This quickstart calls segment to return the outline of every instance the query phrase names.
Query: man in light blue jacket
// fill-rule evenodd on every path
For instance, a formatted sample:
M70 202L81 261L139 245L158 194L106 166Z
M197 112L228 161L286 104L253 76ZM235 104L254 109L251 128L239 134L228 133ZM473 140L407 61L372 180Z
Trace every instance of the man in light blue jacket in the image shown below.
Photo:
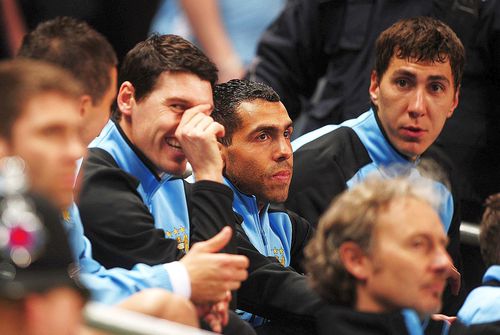
M489 267L483 277L483 282L481 286L473 290L468 296L464 304L458 313L458 317L464 324L479 324L495 322L500 325L500 234L500 193L487 198L487 206L482 219L480 237L480 248L485 265Z
M82 132L84 144L88 144L99 132L108 119L111 104L116 94L116 55L106 39L83 22L70 18L63 17L42 23L33 31L27 35L19 52L19 57L44 60L68 69L83 86L83 92L79 97L79 109L84 125ZM189 282L183 263L209 263L201 259L210 253L206 247L215 252L210 244L202 243L180 262L174 262L152 266L141 264L135 264L132 269L116 268L106 268L93 258L91 244L84 234L77 206L71 202L63 216L69 239L80 268L82 279L92 293L93 299L106 303L117 303L146 288L160 288L177 293L183 293L172 280L173 277L178 282ZM219 240L213 240L218 245L226 243L230 235L226 230ZM84 152L80 152L76 158L80 158ZM202 264L198 268L204 268Z

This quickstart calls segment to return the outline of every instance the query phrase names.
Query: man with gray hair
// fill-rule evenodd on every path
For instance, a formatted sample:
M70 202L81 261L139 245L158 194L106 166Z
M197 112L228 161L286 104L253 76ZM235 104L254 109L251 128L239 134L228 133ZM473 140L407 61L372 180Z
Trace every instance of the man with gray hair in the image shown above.
M442 226L437 210L442 199L428 179L400 177L388 180L372 175L362 182L339 195L320 219L317 232L306 248L306 268L309 272L311 285L331 306L318 312L317 334L500 334L499 325L490 320L484 323L466 327L454 318L434 314L441 309L441 299L447 279L454 272L446 247L449 240Z
M421 320L428 320L430 315L439 311L442 303L441 298L447 279L453 270L446 248L448 240L436 209L439 204L432 186L424 180L412 180L401 178L388 180L372 177L340 195L320 220L317 233L306 249L306 267L310 273L312 286L326 300L336 307L321 312L318 325L318 333L361 334L414 334L415 328L430 333L448 328L447 322L431 321L425 330Z

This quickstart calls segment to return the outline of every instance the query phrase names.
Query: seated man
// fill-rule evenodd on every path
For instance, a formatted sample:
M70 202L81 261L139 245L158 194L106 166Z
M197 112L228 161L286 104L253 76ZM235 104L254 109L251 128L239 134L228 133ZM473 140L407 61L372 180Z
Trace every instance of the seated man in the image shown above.
M83 139L85 146L97 136L108 119L112 102L116 94L116 54L106 39L87 24L72 18L60 17L55 19L41 23L36 29L26 35L19 51L18 57L42 60L58 65L69 71L80 82L83 89L79 99L79 108L83 123ZM77 207L73 204L64 217L64 224L81 269L83 281L92 293L92 299L107 303L116 303L143 289L152 287L173 290L169 275L170 270L174 276L176 263L162 264L155 266L136 265L131 271L120 268L114 268L106 269L92 257L92 246L84 234ZM129 300L126 304L130 304L138 299ZM199 279L208 282L208 277ZM183 261L189 261L190 256ZM225 292L223 288L218 289ZM144 292L141 296L148 294Z
M438 20L427 17L400 20L380 34L375 45L375 66L371 76L370 95L373 108L355 119L346 121L340 125L330 125L304 135L293 142L295 162L289 197L285 205L307 219L314 225L336 195L360 182L372 171L390 179L383 172L383 167L396 164L401 165L398 174L420 175L419 169L424 158L436 160L448 178L455 186L453 166L442 158L432 145L440 133L447 119L451 117L458 103L459 90L464 66L464 49L461 42L450 28ZM446 196L438 213L450 239L448 249L457 268L461 264L459 244L459 227L460 221L457 197L451 194L457 189L437 180L435 184L436 191ZM445 293L444 313L455 314L462 300ZM458 293L459 285L454 285L453 290ZM457 277L454 282L460 284Z
M0 117L2 121L0 129L0 157L7 155L16 155L22 158L26 163L30 185L33 190L49 198L61 211L71 204L76 159L82 155L84 150L81 140L81 120L79 110L81 91L80 85L66 72L51 65L34 61L17 60L1 63L0 68L0 94L3 98L0 102ZM172 294L164 290L157 289L153 291L148 290L136 293L146 286L136 279L148 271L139 272L122 269L113 269L107 270L101 267L100 271L82 274L83 282L91 284L90 288L108 291L104 294L113 296L117 295L121 296L121 305L129 309L168 319L193 325L198 324L194 307L186 299ZM222 243L220 239L212 241L217 245ZM225 236L226 242L230 236ZM150 267L142 265L145 269Z
M475 289L470 293L461 309L459 310L458 315L459 320L466 324L479 324L492 322L496 322L500 328L500 193L488 198L486 207L481 224L480 239L480 247L483 259L488 268L483 278L483 285Z
M307 285L302 265L303 249L314 231L307 221L291 212L269 206L271 202L282 202L286 199L292 172L293 160L290 139L292 132L292 122L278 96L271 88L263 84L242 80L232 80L226 83L216 85L214 91L214 111L211 116L225 128L225 135L219 139L224 165L225 180L234 192L233 209L242 219L241 225L237 225L238 233L238 246L240 254L246 255L250 261L249 277L238 291L238 304L240 309L261 316L257 317L247 313L244 318L252 321L255 326L263 325L263 318L275 321L287 320L288 326L293 327L296 334L301 332L300 324L307 320L312 320L314 313L321 305L315 293L311 291ZM291 324L289 320L301 320L298 325Z
M365 181L342 193L322 217L319 223L317 233L306 248L306 267L309 271L312 286L332 307L319 313L317 325L319 334L424 334L446 334L448 324L442 321L433 321L426 327L430 315L439 311L441 307L441 297L452 268L446 250L448 240L436 210L440 201L429 182L420 183L399 178L384 180L369 176Z
M217 79L216 68L200 50L181 38L173 35L160 36L154 35L136 46L127 54L119 74L120 87L112 118L90 146L88 158L84 161L79 206L86 234L94 246L94 257L106 267L116 266L130 268L139 263L154 265L176 261L188 251L193 242L204 240L207 235L214 236L226 226L234 226L235 218L231 208L232 192L222 181L222 162L215 137L224 132L223 127L209 118L212 108L212 86ZM247 275L248 260L244 256L223 254L209 255L206 251L217 252L226 244L218 244L204 250L203 257L190 257L198 263L183 261L200 248L196 247L181 260L174 276L170 276L174 289L198 304L211 303L226 300L230 290L237 289ZM187 158L192 165L197 181L192 187L179 178L185 170ZM237 252L235 247L231 242L224 251Z

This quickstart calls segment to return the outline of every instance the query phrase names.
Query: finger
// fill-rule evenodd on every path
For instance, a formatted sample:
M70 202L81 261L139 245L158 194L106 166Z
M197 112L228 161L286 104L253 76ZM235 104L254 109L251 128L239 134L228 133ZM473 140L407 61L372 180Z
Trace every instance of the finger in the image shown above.
M220 318L213 313L209 313L204 319L209 325L211 329L215 332L219 333L222 331L222 327Z
M206 115L205 115L201 113L197 113L197 114L191 117L188 121L184 123L179 125L175 132L175 136L180 140L181 140L186 136L192 135L195 130L200 122L207 118Z
M220 250L228 243L231 238L232 233L232 229L230 227L226 226L216 235L207 241L199 242L193 245L191 251L200 252L205 252L214 253Z
M185 110L183 114L178 127L183 127L192 120L192 118L201 113L201 114L208 115L212 109L212 106L209 104L200 104Z
M227 308L223 311L222 316L222 320L221 322L223 326L227 326L229 319L229 312Z
M215 136L219 138L223 137L225 133L225 129L224 126L217 122L213 122L212 125L211 123L207 129L207 131L209 131L216 135Z

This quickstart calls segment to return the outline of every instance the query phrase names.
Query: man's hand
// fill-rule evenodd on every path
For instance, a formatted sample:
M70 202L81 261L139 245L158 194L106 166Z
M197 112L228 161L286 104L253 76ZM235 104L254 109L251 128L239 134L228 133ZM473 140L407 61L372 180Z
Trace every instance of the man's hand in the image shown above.
M442 314L434 314L430 317L434 320L439 321L443 321L449 323L447 324L451 324L456 321L457 317L455 316L449 316Z
M224 127L220 124L216 122L209 116L212 106L207 104L203 104L191 108L185 111L177 128L175 135L182 147L182 149L193 169L196 180L210 180L219 182L223 182L222 176L223 162L218 146L217 137L224 137Z
M209 240L194 244L186 256L180 260L188 271L191 282L191 300L196 303L201 304L208 302L216 302L223 301L226 297L227 291L239 289L241 281L245 280L248 276L247 269L249 264L248 260L245 256L226 254L217 254L216 252L220 250L229 242L232 233L230 227L225 227L222 231Z
M204 319L214 332L222 333L223 327L227 325L229 318L229 303L231 299L231 294L228 290L226 293L226 297L224 300L214 304L205 304L196 306L198 313L199 317Z

